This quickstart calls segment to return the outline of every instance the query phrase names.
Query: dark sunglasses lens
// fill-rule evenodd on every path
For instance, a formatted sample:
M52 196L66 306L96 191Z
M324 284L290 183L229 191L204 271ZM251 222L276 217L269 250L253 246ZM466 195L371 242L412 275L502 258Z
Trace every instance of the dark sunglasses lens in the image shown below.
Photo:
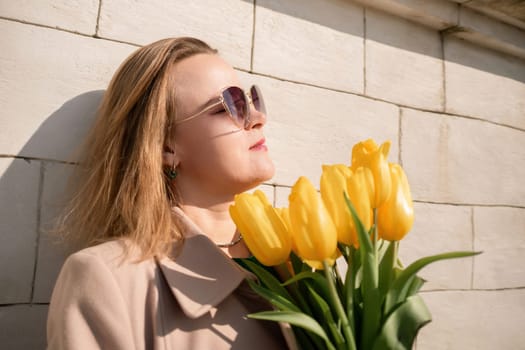
M266 110L262 94L259 87L255 85L253 85L250 90L250 92L253 104L256 110L265 114L266 114Z
M246 97L242 89L238 87L228 87L223 93L223 97L228 109L230 113L237 125L242 126L244 125L244 121L247 115L247 110L248 106L247 104Z

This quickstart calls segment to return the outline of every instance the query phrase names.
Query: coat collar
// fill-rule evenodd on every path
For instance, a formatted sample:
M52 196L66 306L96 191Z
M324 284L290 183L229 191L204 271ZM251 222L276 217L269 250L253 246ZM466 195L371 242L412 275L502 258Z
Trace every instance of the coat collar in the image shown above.
M174 296L177 300L184 314L190 318L198 318L205 314L217 305L234 291L249 274L218 248L180 209L176 208L175 213L179 218L184 230L185 239L181 249L177 251L174 258L166 257L158 260L158 264Z

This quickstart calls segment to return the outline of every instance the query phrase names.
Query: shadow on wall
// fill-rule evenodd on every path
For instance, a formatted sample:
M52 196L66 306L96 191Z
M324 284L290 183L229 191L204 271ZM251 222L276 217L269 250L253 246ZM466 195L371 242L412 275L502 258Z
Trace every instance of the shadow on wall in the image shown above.
M453 63L525 83L525 71L521 70L520 59L482 47L454 36L444 36L444 40L439 39L441 34L434 29L426 29L430 33L434 33L436 40L429 40L427 35L420 36L413 30L411 21L373 9L364 9L360 4L352 4L357 9L363 9L362 16L362 24L351 23L345 15L349 11L340 11L351 4L342 0L328 0L321 2L308 1L307 4L301 4L297 1L258 0L255 6L269 10L274 14L257 15L255 34L258 28L265 30L280 22L270 17L279 14L296 18L357 37L365 37L366 32L366 39L383 45L441 60L445 58L447 62ZM491 51L495 57L496 63L492 60L487 60L478 52L482 50ZM444 43L444 48L435 44L440 41ZM425 27L419 24L414 24L424 31ZM254 0L242 0L252 4ZM285 31L278 35L288 35ZM458 51L458 46L463 48ZM401 25L406 22L407 26ZM461 42L460 46L456 42Z
M87 132L92 124L104 91L91 91L75 97L65 103L45 120L14 159L10 157L0 158L0 169L3 173L0 179L0 267L0 304L11 305L5 308L0 308L0 318L11 319L6 324L7 328L2 330L4 340L11 339L6 348L45 348L45 323L48 309L44 304L48 304L57 275L66 256L72 252L50 233L55 219L62 209L67 197L65 191L69 176L78 159L78 152ZM19 337L27 333L31 337Z

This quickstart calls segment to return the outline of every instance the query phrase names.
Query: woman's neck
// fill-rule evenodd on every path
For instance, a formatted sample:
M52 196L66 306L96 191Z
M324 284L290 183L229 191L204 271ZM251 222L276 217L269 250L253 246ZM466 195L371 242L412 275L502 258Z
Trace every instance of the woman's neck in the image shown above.
M231 201L224 201L226 202L215 203L211 205L204 206L188 204L183 204L181 207L184 212L214 243L224 245L228 243L237 241L240 233L236 231L236 227L229 214L229 206L234 203ZM220 247L228 256L235 257L248 257L250 254L242 240L236 244L229 247Z

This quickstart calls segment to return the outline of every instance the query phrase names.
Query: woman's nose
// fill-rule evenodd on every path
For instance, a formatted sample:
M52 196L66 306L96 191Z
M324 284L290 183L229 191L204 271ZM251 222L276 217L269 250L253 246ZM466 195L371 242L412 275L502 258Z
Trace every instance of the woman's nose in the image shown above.
M267 119L266 113L264 112L259 111L254 107L253 103L249 103L250 113L250 122L247 126L246 129L258 128L262 128L266 123Z

